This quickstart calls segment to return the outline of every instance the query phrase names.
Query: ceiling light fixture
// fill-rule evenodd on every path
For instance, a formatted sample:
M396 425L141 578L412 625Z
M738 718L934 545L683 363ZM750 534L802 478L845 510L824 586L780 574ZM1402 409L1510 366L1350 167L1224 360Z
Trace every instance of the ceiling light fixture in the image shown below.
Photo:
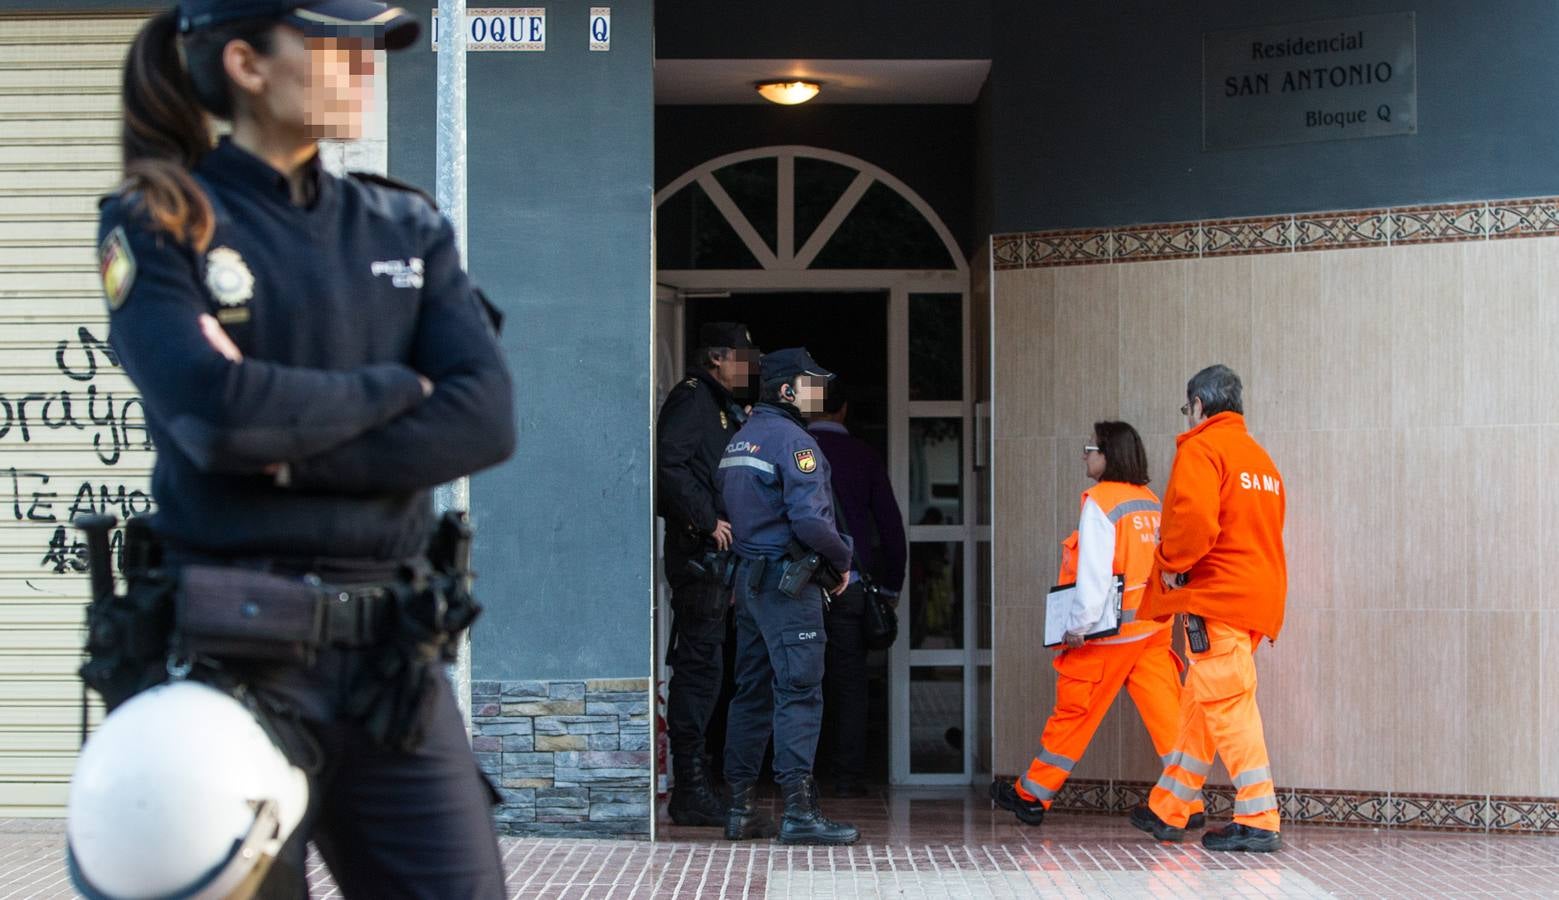
M820 82L792 79L765 81L755 83L755 88L762 97L774 103L782 105L797 105L811 100L819 93L822 86Z

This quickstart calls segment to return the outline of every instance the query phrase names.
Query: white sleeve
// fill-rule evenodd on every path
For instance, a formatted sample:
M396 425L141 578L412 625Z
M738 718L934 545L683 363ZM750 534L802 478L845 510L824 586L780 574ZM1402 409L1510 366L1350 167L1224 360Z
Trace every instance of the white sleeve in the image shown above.
M1113 566L1115 551L1115 527L1091 497L1084 503L1078 526L1079 539L1076 601L1068 619L1067 630L1072 633L1085 634L1093 630L1096 623L1103 617L1113 578Z

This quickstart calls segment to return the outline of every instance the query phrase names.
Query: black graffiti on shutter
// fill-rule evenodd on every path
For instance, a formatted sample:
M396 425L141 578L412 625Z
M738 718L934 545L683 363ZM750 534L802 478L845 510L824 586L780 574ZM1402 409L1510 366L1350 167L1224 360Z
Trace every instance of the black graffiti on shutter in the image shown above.
M115 350L86 326L79 326L74 339L59 340L53 351L54 370L67 381L58 390L0 395L0 446L9 441L27 445L50 433L80 432L84 442L88 435L98 463L110 469L120 463L126 451L153 449L144 420L144 406L139 395L103 390L93 381L102 373L123 367ZM84 478L71 490L62 487L59 472L25 470L14 466L1 470L9 488L3 514L20 523L54 524L37 565L56 575L87 571L85 540L70 524L76 517L88 514L113 514L121 520L150 513L154 503L144 488L128 485L118 478ZM117 568L122 559L122 532L116 531L110 541Z

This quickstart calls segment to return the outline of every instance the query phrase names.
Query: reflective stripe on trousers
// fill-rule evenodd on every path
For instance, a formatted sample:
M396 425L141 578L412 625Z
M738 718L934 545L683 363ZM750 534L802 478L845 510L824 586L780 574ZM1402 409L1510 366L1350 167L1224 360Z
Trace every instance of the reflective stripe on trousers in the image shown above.
M1058 675L1056 705L1044 728L1038 753L1016 785L1021 793L1050 806L1081 758L1123 685L1128 690L1159 754L1168 754L1175 740L1180 708L1179 664L1171 648L1172 633L1168 627L1154 630L1118 645L1103 645L1095 641L1057 655L1054 665Z
M1252 656L1257 636L1217 621L1206 620L1211 647L1207 653L1191 654L1191 666L1181 696L1179 732L1173 751L1168 755L1164 772L1149 796L1150 809L1170 826L1183 827L1191 812L1188 797L1203 786L1216 755L1224 759L1235 787L1234 822L1271 831L1279 830L1280 820L1256 697L1256 676Z

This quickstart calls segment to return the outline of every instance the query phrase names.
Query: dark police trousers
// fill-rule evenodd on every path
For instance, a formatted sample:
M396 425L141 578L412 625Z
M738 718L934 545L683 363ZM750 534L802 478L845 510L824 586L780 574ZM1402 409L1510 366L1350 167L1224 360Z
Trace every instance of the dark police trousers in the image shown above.
M282 666L248 670L251 683L285 697L301 711L303 726L319 743L324 762L320 773L310 778L310 810L266 879L256 898L306 898L306 843L313 839L343 894L349 898L418 898L422 900L486 900L506 897L503 869L492 817L492 799L466 737L462 716L446 681L437 695L427 737L416 751L409 753L375 747L360 726L337 716L365 651L335 649L322 651L313 667Z
M705 752L706 734L722 688L728 607L726 590L721 584L702 579L696 579L672 586L674 642L668 654L667 662L673 670L668 686L667 713L668 738L674 762L685 765L696 759L701 762Z
M785 786L812 774L823 709L822 682L827 638L823 618L823 591L815 585L806 586L800 598L791 598L778 590L783 560L769 560L758 584L751 584L754 563L744 559L736 571L736 692L729 711L724 771L727 782L741 784L756 782L771 732L774 742L773 768L776 781Z
M863 585L856 581L834 600L824 617L828 638L824 681L825 713L833 778L840 783L861 783L865 776L868 705L865 643L863 631L866 599Z

